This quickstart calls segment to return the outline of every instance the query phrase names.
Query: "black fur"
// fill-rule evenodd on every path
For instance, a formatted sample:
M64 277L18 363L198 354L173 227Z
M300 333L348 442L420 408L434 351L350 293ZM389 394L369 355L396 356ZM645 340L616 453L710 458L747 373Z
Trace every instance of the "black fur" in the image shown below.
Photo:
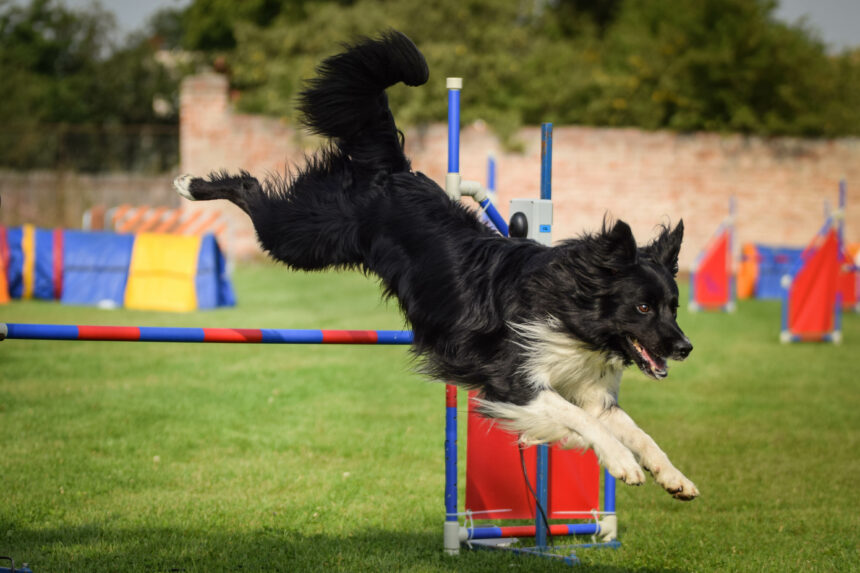
M299 100L309 130L329 138L331 143L292 179L275 178L262 184L246 173L233 177L222 173L191 181L188 190L195 200L226 198L241 207L253 220L261 245L274 258L295 269L356 268L379 276L389 296L396 297L415 334L414 350L430 376L480 390L486 400L523 405L533 400L537 391L523 367L527 358L523 340L513 325L552 321L563 333L592 349L637 365L652 377L664 377L666 358L682 359L693 349L675 321L679 293L674 278L684 225L663 229L657 240L639 249L628 225L621 221L605 223L601 231L547 247L528 240L503 238L489 229L427 177L412 171L388 105L384 89L400 81L417 86L428 80L425 59L407 37L391 31L377 40L364 40L324 62ZM647 351L652 363L637 350L634 341Z

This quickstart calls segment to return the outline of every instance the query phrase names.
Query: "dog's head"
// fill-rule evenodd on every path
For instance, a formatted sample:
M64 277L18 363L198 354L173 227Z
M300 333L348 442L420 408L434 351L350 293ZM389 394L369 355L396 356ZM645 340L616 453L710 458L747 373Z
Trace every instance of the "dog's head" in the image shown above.
M658 237L645 247L638 247L629 225L619 220L613 225L604 225L602 232L560 245L562 254L553 271L557 286L566 285L560 291L566 291L566 299L556 299L557 308L551 311L576 337L623 360L625 364L635 364L648 376L660 380L668 375L667 359L684 360L694 348L677 323L678 289L675 278L678 271L678 257L683 236L683 221L674 228L663 227Z

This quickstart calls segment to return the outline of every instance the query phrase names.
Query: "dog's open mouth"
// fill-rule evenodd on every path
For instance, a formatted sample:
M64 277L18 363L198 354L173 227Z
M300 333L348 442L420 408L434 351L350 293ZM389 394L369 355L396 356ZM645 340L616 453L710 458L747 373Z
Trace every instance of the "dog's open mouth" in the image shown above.
M627 338L637 353L640 359L635 361L637 365L645 374L655 379L662 379L668 377L668 367L666 359L655 354L650 353L644 346L634 339Z

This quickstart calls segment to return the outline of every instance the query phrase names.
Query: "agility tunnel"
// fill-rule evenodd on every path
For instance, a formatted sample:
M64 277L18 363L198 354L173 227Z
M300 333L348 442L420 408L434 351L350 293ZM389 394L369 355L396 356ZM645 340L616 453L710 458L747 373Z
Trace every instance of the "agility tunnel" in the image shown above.
M0 229L0 248L9 252L4 274L8 295L14 299L58 300L64 304L181 312L235 305L236 299L226 268L226 261L213 235L183 236L151 233L123 234L56 229L47 230L26 225L16 228Z
M732 255L734 239L734 200L732 199L729 206L729 215L720 225L704 249L698 256L691 270L690 277L690 298L689 309L694 312L702 310L718 310L732 312L735 308L735 282L732 265Z
M855 288L856 284L841 277L845 274L855 274L856 269L844 269L845 256L843 246L844 225L843 220L845 201L845 184L842 180L839 191L839 210L830 216L800 256L800 261L796 268L782 279L783 294L781 342L819 341L841 343L841 325L842 297L845 293L839 288Z

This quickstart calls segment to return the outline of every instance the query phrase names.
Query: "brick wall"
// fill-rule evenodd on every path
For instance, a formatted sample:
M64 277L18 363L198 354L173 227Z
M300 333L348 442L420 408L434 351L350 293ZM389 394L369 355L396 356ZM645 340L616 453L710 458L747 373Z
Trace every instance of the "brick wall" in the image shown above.
M737 242L804 245L822 224L825 200L835 207L839 178L848 180L847 238L851 241L860 241L860 139L808 140L789 138L766 139L733 135L697 134L686 135L625 129L557 126L554 131L553 162L554 238L561 239L599 228L605 214L629 221L641 243L652 237L658 224L683 219L687 230L680 268L687 268L726 214L730 195L737 198ZM184 82L181 100L181 171L202 175L214 170L243 168L260 177L298 163L318 142L278 120L234 113L229 105L226 79L215 74L192 77ZM539 196L540 127L523 128L518 137L525 147L522 153L505 152L486 125L465 126L461 138L461 171L464 178L485 182L487 155L494 154L497 164L498 206L506 217L510 198ZM442 184L447 164L447 136L444 124L406 131L407 151L414 167ZM238 227L226 249L241 258L259 253L249 221L237 209L217 203L194 204L197 209L227 209Z
M14 172L0 170L0 225L13 226L29 223L45 228L63 227L75 229L81 227L83 212L96 205L114 207L122 204L179 206L181 200L172 190L172 175L148 175L121 173L100 174L94 175L55 171Z

